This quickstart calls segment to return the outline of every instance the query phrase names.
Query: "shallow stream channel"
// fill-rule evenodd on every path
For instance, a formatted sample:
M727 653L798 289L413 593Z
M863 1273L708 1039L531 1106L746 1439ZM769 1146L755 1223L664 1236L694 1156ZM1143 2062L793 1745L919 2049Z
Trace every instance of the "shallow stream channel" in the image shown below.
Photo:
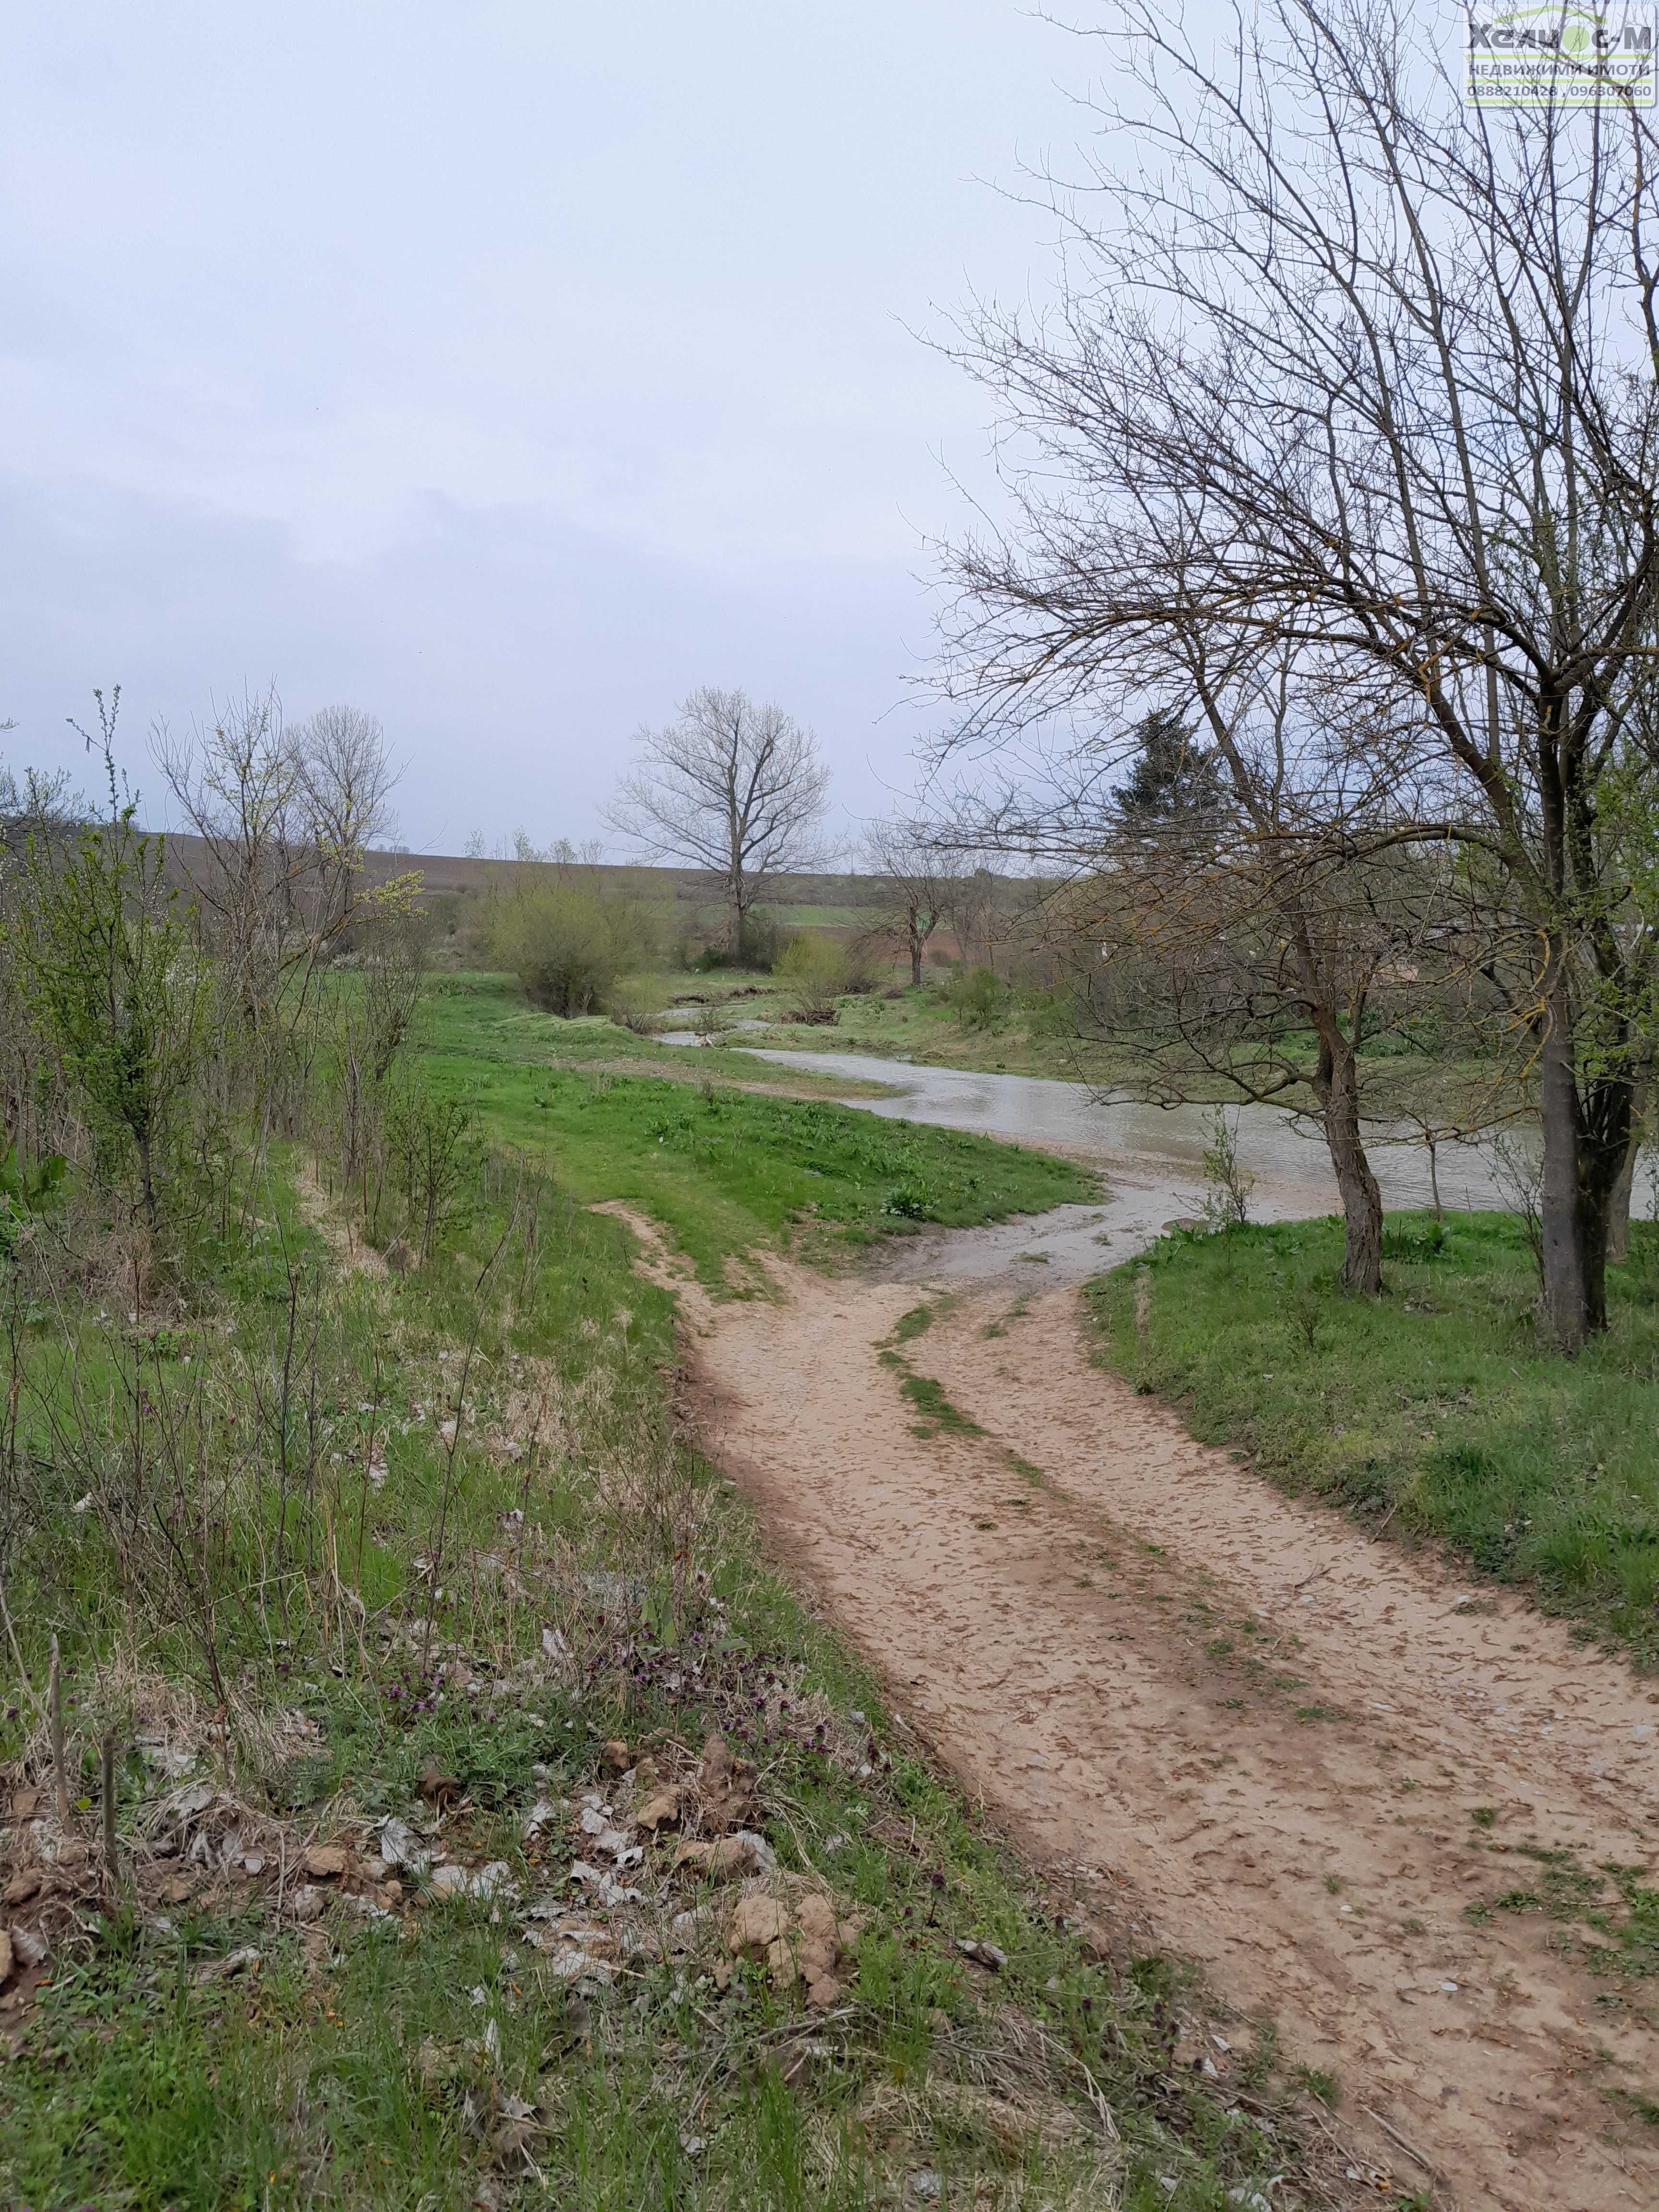
M1033 1285L1091 1276L1143 1249L1172 1223L1196 1220L1204 1201L1203 1156L1212 1139L1214 1109L1192 1104L1167 1109L1131 1099L1100 1096L1085 1085L1052 1079L933 1066L868 1054L739 1046L759 1060L888 1085L887 1095L843 1102L872 1114L984 1133L1057 1151L1103 1170L1106 1194L1098 1206L1061 1206L1048 1213L975 1230L930 1233L895 1248L882 1267L907 1279L983 1279L1029 1270ZM1256 1179L1250 1202L1252 1217L1263 1220L1304 1218L1338 1212L1340 1204L1323 1139L1314 1127L1274 1108L1249 1104L1226 1109L1241 1164ZM1431 1202L1429 1163L1420 1139L1403 1128L1368 1132L1367 1152L1389 1209L1425 1206ZM1437 1164L1441 1199L1448 1209L1481 1209L1504 1205L1489 1151L1470 1143L1440 1145ZM665 1036L664 1042L700 1042L688 1031Z

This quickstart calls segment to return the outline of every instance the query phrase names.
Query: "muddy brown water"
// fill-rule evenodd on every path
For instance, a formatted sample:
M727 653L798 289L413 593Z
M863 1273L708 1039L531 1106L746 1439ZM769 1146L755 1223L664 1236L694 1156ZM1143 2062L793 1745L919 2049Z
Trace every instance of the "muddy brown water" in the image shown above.
M890 1097L847 1102L878 1115L908 1119L1121 1160L1161 1164L1174 1176L1196 1180L1212 1134L1214 1108L1188 1105L1166 1109L1125 1097L1101 1096L1083 1084L1045 1078L924 1066L875 1055L741 1047L757 1058L890 1085ZM1338 1198L1323 1138L1307 1122L1273 1107L1247 1104L1226 1109L1243 1165L1265 1182L1297 1186L1320 1194L1322 1212L1334 1209ZM1431 1196L1428 1161L1420 1142L1402 1127L1380 1127L1367 1133L1368 1155L1389 1207L1427 1206ZM1489 1147L1466 1142L1439 1146L1438 1178L1443 1202L1458 1209L1504 1204Z

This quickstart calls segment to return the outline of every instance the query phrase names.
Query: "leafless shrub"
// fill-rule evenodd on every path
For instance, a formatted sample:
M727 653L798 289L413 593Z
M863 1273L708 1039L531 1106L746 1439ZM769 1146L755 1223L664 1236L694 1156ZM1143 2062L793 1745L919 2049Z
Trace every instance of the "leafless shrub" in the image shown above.
M1537 1273L1541 1314L1547 1291L1542 1202L1543 1165L1540 1156L1517 1138L1506 1133L1497 1135L1489 1146L1493 1180L1510 1209L1518 1218Z

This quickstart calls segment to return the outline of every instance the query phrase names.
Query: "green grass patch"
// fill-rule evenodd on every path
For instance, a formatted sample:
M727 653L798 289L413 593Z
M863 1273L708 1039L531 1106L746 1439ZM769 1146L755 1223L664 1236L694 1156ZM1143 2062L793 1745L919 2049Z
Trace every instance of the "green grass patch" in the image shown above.
M1210 1236L1176 1234L1090 1287L1102 1358L1142 1389L1179 1401L1195 1435L1233 1449L1285 1489L1327 1495L1391 1532L1442 1539L1485 1574L1529 1586L1546 1607L1575 1613L1651 1664L1659 1651L1659 1229L1633 1224L1630 1263L1609 1273L1611 1329L1575 1361L1544 1349L1535 1328L1534 1267L1518 1222L1487 1213L1437 1225L1425 1214L1389 1218L1382 1300L1352 1299L1339 1290L1342 1229L1335 1219L1274 1224ZM1152 1285L1143 1331L1136 1328L1133 1275L1144 1270Z
M909 1310L899 1318L892 1333L892 1342L898 1343L910 1341L927 1330L932 1325L935 1316L933 1308L924 1304Z
M573 1060L633 1054L641 1042L605 1023L558 1022L482 988L438 1000L428 1051L436 1081L467 1097L497 1142L550 1158L563 1185L581 1200L624 1200L664 1223L711 1286L724 1287L724 1260L757 1243L778 1244L801 1230L842 1248L932 1225L970 1226L1093 1196L1096 1179L1066 1163L976 1135L883 1118L826 1101L775 1098L727 1088L719 1079L726 1062L753 1079L755 1061L696 1048L699 1084L574 1068Z
M1546 1848L1530 1840L1514 1844L1486 1844L1494 1856L1513 1855L1530 1863L1525 1880L1466 1905L1465 1915L1474 1925L1486 1925L1498 1913L1541 1914L1559 1925L1563 1940L1577 1950L1589 1970L1617 1992L1659 1974L1659 1893L1646 1880L1647 1869L1607 1861L1591 1869L1569 1848Z
M632 1273L626 1232L556 1188L480 1293L509 1180L488 1162L456 1245L416 1274L319 1286L291 1438L307 1471L289 1498L287 1598L252 1591L228 1552L220 1650L244 1711L304 1717L305 1748L277 1758L245 1731L234 1741L240 1802L293 1820L292 1841L384 1813L428 1821L418 1784L434 1765L463 1792L442 1824L452 1858L506 1861L522 1896L548 1895L583 1913L568 1873L585 1842L570 1817L526 1840L525 1811L595 1785L605 1741L696 1745L715 1727L762 1771L764 1821L785 1869L815 1869L864 1923L844 2002L826 2022L745 1966L721 1990L703 1954L637 1955L604 1988L561 1981L506 1906L416 1905L374 1921L341 1910L301 1930L230 1877L204 1877L195 1901L59 1925L57 1955L0 2075L0 2203L112 2204L143 2212L568 2204L600 2212L829 2212L896 2201L908 2174L926 2167L964 2203L1019 2187L1026 2201L1212 2212L1285 2166L1287 2123L1262 2132L1205 2081L1171 2070L1178 2022L1202 2002L1176 1964L1158 1956L1092 1963L1050 1895L987 1835L972 1807L908 1750L866 1669L763 1564L745 1503L672 1434L660 1377L672 1348L672 1301ZM149 1620L135 1675L132 1595L118 1589L100 1523L42 1462L41 1519L13 1549L11 1603L37 1680L50 1627L65 1632L75 1746L93 1760L106 1713L129 1729L165 1681L210 1781L216 1741L187 1637ZM279 1159L265 1200L270 1227L196 1292L195 1364L234 1337L223 1388L241 1406L282 1372L289 1275L280 1224L292 1210ZM478 1330L434 1614L437 1672L411 1650L449 1460L439 1418L474 1322ZM1069 2142L1009 2146L975 2117L974 2085L1004 2081L1074 2115ZM119 1826L152 1832L173 1776L124 1769ZM512 1686L551 1616L580 1656L569 1676ZM1101 2160L1090 2078L1109 2102L1123 2147ZM274 1561L274 1489L240 1500ZM16 1708L0 1724L0 1757L20 1757L33 1717ZM524 1452L544 1390L562 1407L560 1431ZM386 1474L372 1492L363 1473L373 1401ZM1001 1967L969 1966L960 1942L994 1943ZM187 1332L173 1328L154 1358L179 1369ZM229 1978L215 1970L246 1944L260 1960ZM341 1613L338 1578L366 1608Z
M489 1072L502 1063L586 1070L611 1064L661 1067L696 1081L787 1082L791 1088L825 1097L884 1096L884 1086L805 1069L781 1071L726 1046L677 1046L629 1030L599 1013L566 1020L532 1007L514 976L485 971L459 971L434 979L422 1009L422 1036L429 1052ZM688 1029L693 1025L696 1007L669 1008L670 990L691 990L733 1015L766 1015L769 1004L738 995L757 987L754 980L718 973L707 976L660 977L664 1010Z
M950 1401L936 1380L907 1371L901 1378L901 1390L921 1418L915 1433L928 1438L942 1434L978 1437L985 1431Z
M902 1395L921 1417L913 1430L917 1436L928 1440L940 1435L981 1437L986 1431L948 1400L941 1385L933 1378L916 1373L907 1358L896 1346L915 1340L930 1327L935 1316L933 1309L925 1304L911 1309L899 1317L890 1335L878 1352L881 1364L897 1373Z

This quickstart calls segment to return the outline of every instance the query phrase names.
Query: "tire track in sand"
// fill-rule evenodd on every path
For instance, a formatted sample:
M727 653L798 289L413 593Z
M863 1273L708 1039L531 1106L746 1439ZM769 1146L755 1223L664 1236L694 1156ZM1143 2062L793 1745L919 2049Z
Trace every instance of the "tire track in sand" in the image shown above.
M1369 2106L1436 2165L1443 2203L1522 2212L1624 2212L1659 2204L1659 2138L1608 2092L1655 2094L1654 2039L1639 2009L1654 1987L1593 1978L1542 1914L1500 1912L1477 1924L1466 1905L1525 1886L1538 1867L1515 1847L1571 1848L1585 1865L1646 1863L1659 1822L1659 1695L1507 1593L1480 1592L1478 1613L1439 1564L1371 1540L1330 1510L1296 1504L1191 1438L1175 1417L1091 1365L1075 1291L1047 1292L988 1340L994 1285L958 1303L906 1352L988 1435L922 1438L878 1346L918 1293L913 1285L835 1280L778 1263L781 1300L714 1304L676 1274L708 1449L756 1498L772 1547L848 1629L959 1776L1041 1863L1079 1869L1098 1909L1203 1965L1212 1986L1243 2013L1273 2012L1291 2058L1338 2077L1345 2130L1381 2165L1421 2181L1360 2109Z

